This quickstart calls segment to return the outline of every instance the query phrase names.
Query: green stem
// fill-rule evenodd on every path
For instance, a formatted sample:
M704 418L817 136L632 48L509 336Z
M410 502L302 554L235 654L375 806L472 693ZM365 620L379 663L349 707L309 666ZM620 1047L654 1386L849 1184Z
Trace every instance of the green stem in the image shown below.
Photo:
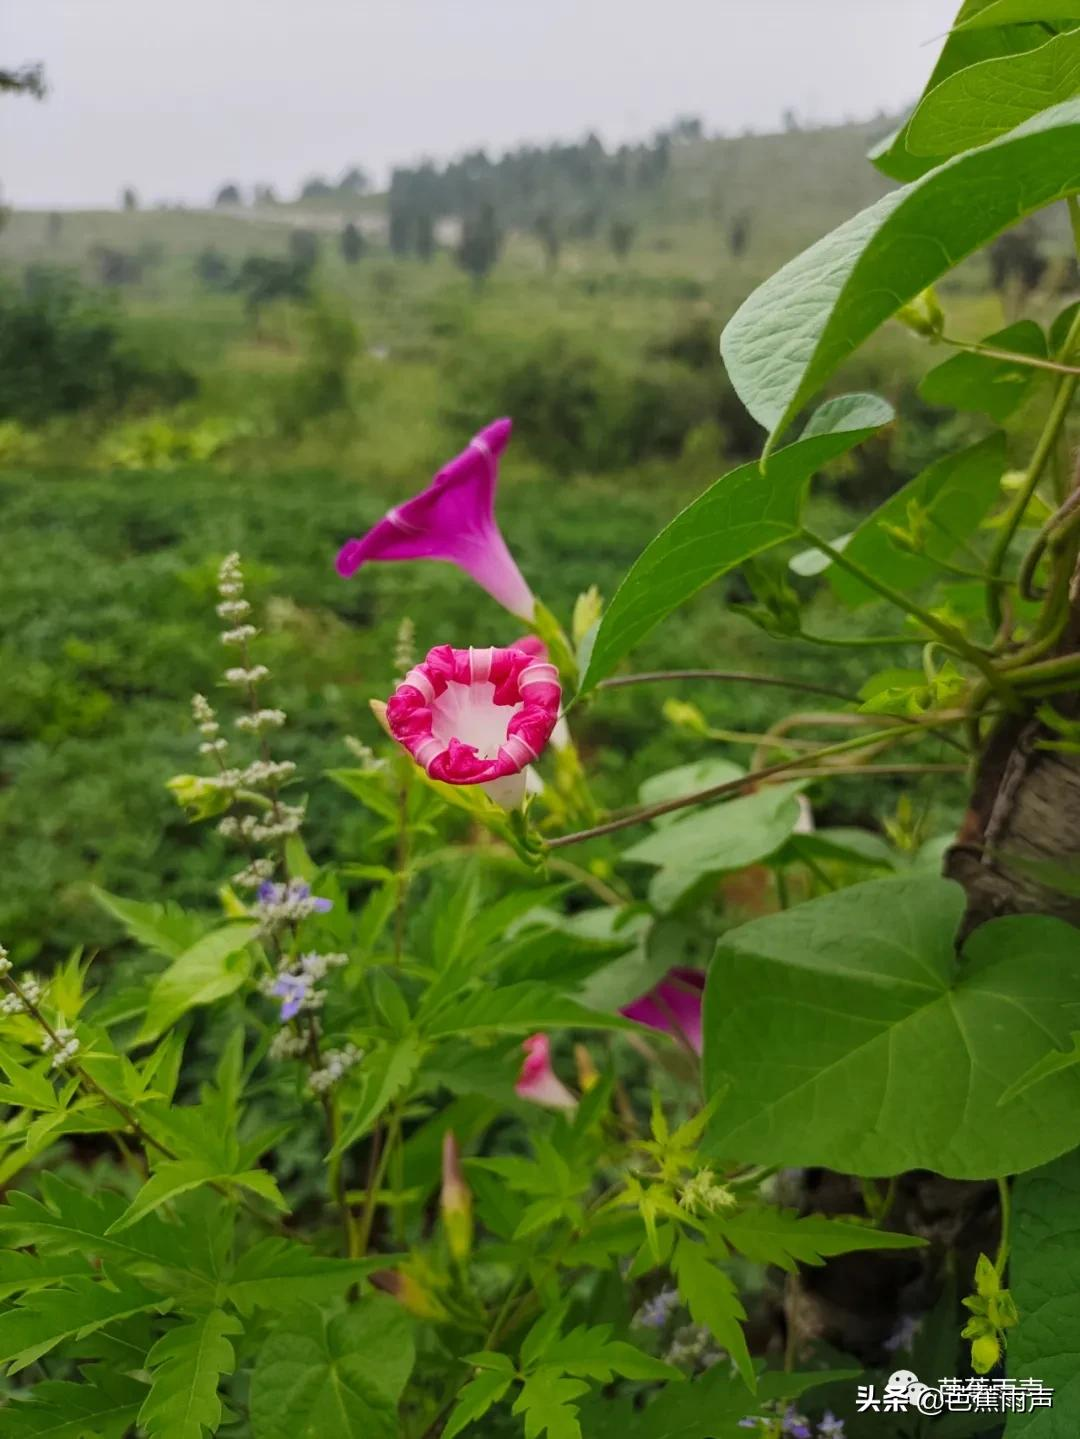
M395 1130L400 1121L396 1111L384 1139L381 1127L375 1130L372 1141L372 1162L369 1166L366 1191L356 1241L357 1257L364 1257L369 1245L378 1203L378 1195L383 1186L388 1166L394 1146Z
M793 638L819 645L837 647L861 647L906 646L920 645L924 642L921 636L884 636L842 637L826 636L802 632Z
M1008 1258L1010 1246L1011 1206L1011 1196L1008 1177L997 1179L1000 1208L1001 1234L995 1262L995 1268L999 1278L1003 1278Z
M754 787L759 782L794 769L806 769L808 757L802 756L761 768L735 780L720 784L698 792L639 809L591 828L545 841L549 850L600 837L686 807L735 794ZM916 734L925 735L930 727L922 724L896 726L823 747L815 752L813 759L817 761L831 756L880 744L889 744ZM936 719L935 726L943 722ZM828 769L818 772L828 774Z
M832 687L785 677L748 672L706 669L680 669L638 673L612 677L601 680L597 686L598 690L619 688L639 684L688 680L712 680L722 682L743 682L767 686L774 686L818 694L854 703L858 697Z
M1080 372L1061 376L1053 402L1025 475L1023 483L998 533L989 561L992 579L987 592L988 615L995 630L1000 628L1002 621L1001 591L1003 584L1001 576L1010 547L1047 465L1054 453L1080 381ZM1077 310L1062 347L1061 356L1070 357L1080 340L1080 309Z
M983 674L992 687L1007 701L1010 697L1009 687L996 672L988 656L971 642L956 628L933 614L865 569L842 551L836 549L804 527L799 533L804 539L827 555L833 562L853 575L865 585L902 610L914 617L949 648L963 657Z

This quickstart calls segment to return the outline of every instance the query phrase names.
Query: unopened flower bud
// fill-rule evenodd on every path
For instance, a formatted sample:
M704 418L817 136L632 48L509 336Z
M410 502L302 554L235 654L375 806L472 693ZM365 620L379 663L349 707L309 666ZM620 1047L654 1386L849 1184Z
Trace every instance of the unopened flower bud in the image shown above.
M576 1065L579 1087L583 1094L588 1092L599 1082L600 1076L587 1047L581 1042L574 1045L574 1056Z
M467 1260L472 1248L474 1226L472 1208L472 1195L463 1175L456 1137L452 1131L447 1131L443 1139L441 1204L443 1223L451 1256L458 1264Z
M439 1321L449 1318L446 1310L433 1292L424 1286L414 1277L399 1270L379 1270L370 1275L372 1284L390 1295L410 1313L420 1318Z

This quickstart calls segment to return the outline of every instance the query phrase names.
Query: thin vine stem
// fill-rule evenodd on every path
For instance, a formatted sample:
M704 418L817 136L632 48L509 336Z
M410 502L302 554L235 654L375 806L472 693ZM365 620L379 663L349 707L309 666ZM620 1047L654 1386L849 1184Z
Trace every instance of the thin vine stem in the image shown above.
M838 699L848 702L857 702L857 696L833 687L787 677L749 672L707 669L676 669L670 670L645 672L609 677L598 682L597 690L621 688L633 685L691 680L703 680L738 683L751 683L791 689Z

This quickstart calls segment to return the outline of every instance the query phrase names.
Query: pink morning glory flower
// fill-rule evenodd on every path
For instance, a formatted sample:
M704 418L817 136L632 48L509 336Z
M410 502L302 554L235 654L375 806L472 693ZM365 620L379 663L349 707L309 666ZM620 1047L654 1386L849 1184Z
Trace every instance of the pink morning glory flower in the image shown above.
M492 422L471 440L468 447L438 472L426 490L390 512L363 537L348 540L337 555L337 570L346 579L366 562L423 559L441 560L459 566L510 612L529 622L534 618L535 600L504 540L494 517L494 497L498 474L498 460L509 439L513 422L505 418Z
M573 1095L557 1077L551 1064L550 1043L549 1037L543 1033L536 1033L524 1040L522 1046L525 1056L518 1079L515 1085L515 1091L519 1097L545 1107L568 1110L576 1108L577 1102Z
M455 785L481 785L493 800L507 808L515 807L524 798L527 767L536 761L550 738L559 714L561 688L555 666L516 648L455 649L446 645L433 648L422 663L410 670L385 706L388 731L432 779Z
M648 1027L668 1033L681 1040L700 1055L702 1051L702 997L706 978L701 972L676 966L651 991L620 1010L624 1016Z

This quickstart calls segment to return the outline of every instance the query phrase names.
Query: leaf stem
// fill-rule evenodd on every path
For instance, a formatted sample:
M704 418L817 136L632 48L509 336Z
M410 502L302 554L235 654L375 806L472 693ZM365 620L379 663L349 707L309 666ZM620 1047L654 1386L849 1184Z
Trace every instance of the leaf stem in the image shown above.
M1001 1228L1000 1239L995 1261L995 1269L1000 1279L1004 1276L1010 1248L1011 1206L1011 1195L1008 1178L997 1178L1000 1208Z
M786 677L748 672L706 669L675 669L669 670L636 673L606 678L599 681L597 689L613 689L639 684L688 680L706 680L737 683L743 682L792 689L839 699L848 702L855 702L856 696L832 687Z
M1061 376L1052 405L1025 474L1023 483L996 538L989 560L989 566L992 578L987 591L987 612L994 629L999 630L1002 622L1001 590L1003 583L1001 576L1010 547L1046 467L1054 453L1080 381L1080 371ZM1060 352L1065 358L1072 354L1080 341L1080 309L1077 309Z

